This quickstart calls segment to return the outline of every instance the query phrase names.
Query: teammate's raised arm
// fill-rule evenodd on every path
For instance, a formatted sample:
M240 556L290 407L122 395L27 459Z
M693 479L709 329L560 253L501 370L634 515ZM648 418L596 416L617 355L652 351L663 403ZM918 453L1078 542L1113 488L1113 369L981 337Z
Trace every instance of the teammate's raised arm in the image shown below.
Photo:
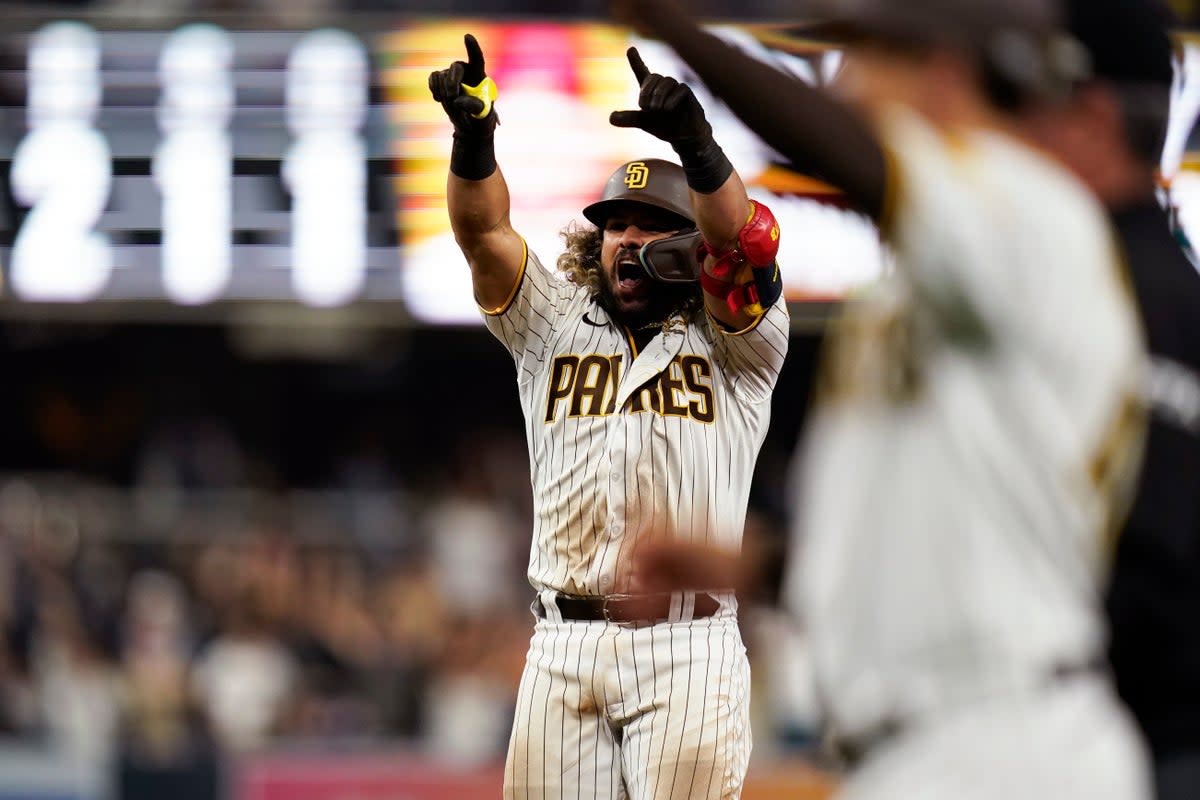
M639 84L639 109L612 112L609 122L618 127L637 127L670 144L679 156L686 176L696 226L704 239L706 255L700 277L706 308L714 318L737 331L748 327L783 291L774 258L780 235L768 208L750 201L743 182L713 136L711 125L690 87L670 77L650 72L635 47L626 52L634 75ZM758 255L758 261L744 258L752 252ZM738 276L744 266L751 266L744 276ZM767 246L756 247L762 239Z
M509 215L510 203L507 185L495 160L494 133L499 120L494 105L497 94L495 83L486 74L482 48L471 34L464 35L468 61L454 61L447 69L430 73L428 84L434 99L441 103L454 127L453 143L447 189L447 204L454 235L470 266L476 300L484 308L499 307L511 295L523 264L524 242L511 226Z
M668 43L704 82L707 88L728 106L758 136L788 159L793 169L823 179L841 190L853 206L878 219L884 204L887 174L884 152L869 125L855 110L796 78L754 58L703 29L673 0L610 0L612 15L644 35Z

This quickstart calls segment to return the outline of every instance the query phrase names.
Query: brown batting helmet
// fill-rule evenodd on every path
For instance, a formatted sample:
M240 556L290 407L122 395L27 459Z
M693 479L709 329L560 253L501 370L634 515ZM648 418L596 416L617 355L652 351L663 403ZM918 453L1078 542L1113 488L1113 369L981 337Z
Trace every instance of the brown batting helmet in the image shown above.
M686 220L686 227L695 225L685 173L679 165L660 159L644 159L626 163L616 170L607 181L601 199L583 209L583 215L597 227L603 228L615 209L623 204L636 203L651 206L671 212Z

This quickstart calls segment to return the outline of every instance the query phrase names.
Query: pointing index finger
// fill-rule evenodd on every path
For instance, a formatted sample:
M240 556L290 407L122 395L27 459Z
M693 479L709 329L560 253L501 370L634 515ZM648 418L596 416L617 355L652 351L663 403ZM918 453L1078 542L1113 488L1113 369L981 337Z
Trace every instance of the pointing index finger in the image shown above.
M650 71L644 63L636 47L630 47L627 51L627 57L630 65L636 78L640 85L650 75Z
M468 33L464 35L464 43L468 58L468 65L472 70L474 74L482 74L484 71L484 58L481 47L473 35Z

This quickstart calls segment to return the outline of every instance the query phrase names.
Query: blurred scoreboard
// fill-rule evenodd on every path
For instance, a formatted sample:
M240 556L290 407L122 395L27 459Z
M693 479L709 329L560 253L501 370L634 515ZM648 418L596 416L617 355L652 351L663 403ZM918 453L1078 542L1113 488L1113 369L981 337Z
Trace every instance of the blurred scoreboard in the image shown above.
M102 299L164 299L184 305L232 299L290 299L316 306L341 305L361 296L398 299L396 231L390 188L389 130L373 84L369 52L360 40L344 31L282 32L230 32L211 24L191 24L170 32L99 32L77 22L57 22L6 42L0 113L0 162L3 168L0 243L8 292L27 301L80 302Z
M426 88L427 73L463 56L462 32L478 36L500 90L497 153L512 193L512 221L547 266L555 263L564 226L583 223L579 210L594 199L615 166L632 158L675 157L667 145L639 131L611 128L606 119L614 109L636 107L637 90L623 52L636 42L652 69L688 79L702 98L720 140L755 197L775 209L783 230L781 258L791 301L836 299L880 274L882 258L875 234L865 222L830 205L832 190L779 169L779 159L710 96L669 50L600 24L430 20L368 33L329 28L307 31L245 31L202 22L162 31L98 29L78 21L55 21L28 32L0 35L0 269L4 282L2 305L135 303L219 307L243 301L269 301L307 307L402 303L409 315L426 322L477 323L467 271L449 228L444 197L451 128ZM744 30L723 29L721 34L811 82L827 81L839 66L836 52L803 57L769 49Z

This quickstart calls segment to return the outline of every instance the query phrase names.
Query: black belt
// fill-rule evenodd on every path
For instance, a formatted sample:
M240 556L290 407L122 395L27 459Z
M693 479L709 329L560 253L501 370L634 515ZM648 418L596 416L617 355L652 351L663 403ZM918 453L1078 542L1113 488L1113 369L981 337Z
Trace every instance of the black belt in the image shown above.
M575 621L605 621L622 624L643 625L677 621L682 622L713 616L720 608L720 601L710 593L695 592L692 614L686 615L686 608L678 615L672 615L673 593L640 594L636 595L576 596L558 593L554 597L554 602L563 619ZM540 618L545 618L547 612L539 596L532 605L534 613Z
M861 763L869 753L887 741L920 724L915 721L903 721L894 717L888 717L861 735L851 737L833 736L829 743L835 757L841 761L846 768L853 768ZM1106 662L1100 658L1093 658L1084 661L1054 665L1047 673L1045 687L1076 678L1101 673L1106 670Z

